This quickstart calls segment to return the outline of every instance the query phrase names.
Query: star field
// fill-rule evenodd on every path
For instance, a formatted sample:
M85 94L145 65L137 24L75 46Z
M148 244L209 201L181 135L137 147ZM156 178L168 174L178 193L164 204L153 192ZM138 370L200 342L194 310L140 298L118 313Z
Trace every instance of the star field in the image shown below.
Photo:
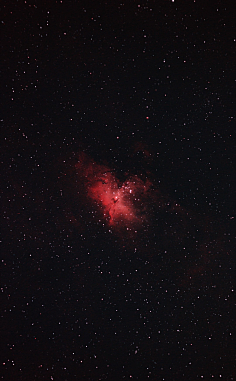
M234 7L232 2L172 1L148 1L104 2L68 0L40 2L3 2L2 11L2 146L2 193L1 320L1 350L0 375L2 380L106 381L135 380L235 380L235 260L234 253L235 225L235 135L234 76L235 48Z

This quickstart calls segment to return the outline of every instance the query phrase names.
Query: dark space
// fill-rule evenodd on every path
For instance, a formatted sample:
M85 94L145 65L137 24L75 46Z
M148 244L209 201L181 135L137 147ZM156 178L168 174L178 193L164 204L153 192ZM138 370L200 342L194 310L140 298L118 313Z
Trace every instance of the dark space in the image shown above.
M21 1L14 0L1 2L2 88L2 142L1 153L2 175L1 187L2 203L1 316L1 379L8 381L52 380L56 381L185 380L235 380L235 232L235 7L232 1L189 1L177 0L108 2L71 0Z

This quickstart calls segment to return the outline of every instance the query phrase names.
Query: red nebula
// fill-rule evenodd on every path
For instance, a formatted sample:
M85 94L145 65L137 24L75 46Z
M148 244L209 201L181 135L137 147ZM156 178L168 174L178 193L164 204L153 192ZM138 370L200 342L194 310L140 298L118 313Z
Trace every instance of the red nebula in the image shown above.
M93 161L85 154L80 154L79 161L76 165L78 175L83 178L87 195L88 198L94 202L109 225L114 227L127 229L136 228L148 219L145 212L145 200L151 188L151 184L148 180L144 181L137 176L131 177L122 183L117 179L114 172L107 166L98 164Z

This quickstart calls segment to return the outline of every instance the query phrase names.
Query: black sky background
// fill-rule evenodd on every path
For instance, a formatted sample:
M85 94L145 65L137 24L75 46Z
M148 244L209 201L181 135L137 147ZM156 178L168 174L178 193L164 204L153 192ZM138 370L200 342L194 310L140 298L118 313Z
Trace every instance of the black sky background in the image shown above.
M235 113L234 109L235 51L235 9L230 1L203 2L197 1L124 1L101 2L87 1L8 1L2 2L2 154L2 198L3 232L1 325L2 329L2 342L1 380L162 380L235 379L234 356L234 286L235 261L233 247L235 207ZM143 207L148 218L134 241L128 233L121 235L94 216L98 212L87 196L84 184L75 169L82 151L97 165L106 165L121 183L134 175L153 184L149 200L143 200Z

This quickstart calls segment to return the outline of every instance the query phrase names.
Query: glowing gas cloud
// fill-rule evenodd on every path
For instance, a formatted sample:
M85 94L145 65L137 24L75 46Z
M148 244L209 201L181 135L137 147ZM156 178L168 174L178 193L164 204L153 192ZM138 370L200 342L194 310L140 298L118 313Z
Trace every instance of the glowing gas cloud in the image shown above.
M83 179L87 196L91 200L96 204L102 215L109 225L115 228L126 228L127 230L141 226L147 219L145 202L151 190L151 183L149 180L143 181L137 176L128 177L122 184L116 177L114 172L106 166L95 163L86 154L80 154L79 160L76 166L78 176Z

